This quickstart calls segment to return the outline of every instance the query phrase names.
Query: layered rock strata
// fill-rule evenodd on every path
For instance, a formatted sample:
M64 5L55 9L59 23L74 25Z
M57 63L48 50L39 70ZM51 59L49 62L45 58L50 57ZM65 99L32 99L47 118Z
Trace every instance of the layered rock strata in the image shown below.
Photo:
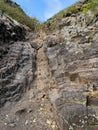
M36 67L35 61L36 59L36 53L37 51L33 48L31 46L29 42L24 42L26 34L26 29L21 25L11 18L5 14L1 14L0 19L0 107L7 101L11 101L15 100L15 101L19 100L22 95L26 90L34 78L34 74Z
M51 91L50 98L53 104L57 114L61 129L62 130L97 130L98 128L98 17L93 15L90 11L86 17L84 14L79 14L75 15L71 14L70 16L66 16L59 25L59 30L58 30L49 36L45 38L44 39L46 51L46 53L48 60L49 66L53 77L54 77L57 84L57 93L58 95L56 99L55 97L51 95L55 95L55 91Z

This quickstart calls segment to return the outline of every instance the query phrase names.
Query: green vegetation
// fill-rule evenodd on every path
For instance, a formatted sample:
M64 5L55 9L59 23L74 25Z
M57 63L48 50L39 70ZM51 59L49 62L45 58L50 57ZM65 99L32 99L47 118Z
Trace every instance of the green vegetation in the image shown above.
M82 7L82 12L86 14L88 11L89 10L95 11L96 14L96 10L98 7L98 0L88 0L88 3L84 5L83 9Z
M79 11L79 7L77 5L73 5L69 7L66 9L66 11L74 13L78 13Z
M60 23L62 19L63 19L65 14L69 12L73 14L77 14L82 13L87 14L87 13L90 9L94 14L98 14L98 0L87 0L84 4L80 2L77 2L71 6L63 10L62 10L51 18L47 20L47 21L43 23L43 29L47 32L52 31L57 28L58 23Z
M10 6L10 4L5 3L4 0L0 0L0 10L4 12L14 19L22 24L26 25L33 30L37 31L35 30L39 29L40 25L39 21L35 18L31 18L24 13L24 11L19 7L21 6L16 5L18 6Z
M0 0L0 10L4 12L10 16L17 21L25 25L26 25L32 29L32 30L37 31L42 30L40 29L47 31L45 32L50 32L54 30L54 28L55 30L57 26L65 16L64 15L68 12L76 14L79 13L85 13L85 15L88 11L89 10L93 11L96 15L96 12L98 15L98 0L86 0L88 1L84 3L84 4L80 2L78 2L75 4L74 4L71 6L63 10L62 10L55 15L51 18L49 19L45 22L41 24L40 23L36 18L32 18L26 15L22 9L16 4L15 6L11 6L11 5L4 2L4 0Z

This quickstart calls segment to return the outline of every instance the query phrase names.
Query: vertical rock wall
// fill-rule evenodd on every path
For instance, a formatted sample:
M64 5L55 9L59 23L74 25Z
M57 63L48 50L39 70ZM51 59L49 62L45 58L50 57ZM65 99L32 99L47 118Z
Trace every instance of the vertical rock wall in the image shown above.
M29 42L24 42L26 34L26 29L21 25L9 17L5 15L0 17L0 107L7 101L11 101L15 100L15 101L19 100L22 95L33 80L34 78L34 74L36 67L36 62L35 64L36 58L36 53L37 53L35 49L31 47L31 46Z
M90 14L90 15L86 16L86 18L84 14L74 15L72 13L72 15L65 17L59 25L60 29L44 39L45 43L46 52L50 69L53 77L54 77L57 84L57 89L59 97L54 100L56 101L52 100L52 98L50 94L50 98L53 104L58 117L61 129L62 130L97 130L98 128L98 25L98 18ZM52 96L56 93L52 92Z

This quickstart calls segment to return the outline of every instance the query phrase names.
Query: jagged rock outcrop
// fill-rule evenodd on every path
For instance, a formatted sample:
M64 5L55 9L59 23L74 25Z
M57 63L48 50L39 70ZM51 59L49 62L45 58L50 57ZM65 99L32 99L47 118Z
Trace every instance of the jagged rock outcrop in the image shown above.
M59 122L61 130L97 130L98 128L98 68L98 35L98 17L93 15L94 14L90 12L89 11L87 15L83 14L77 14L73 15L73 14L67 16L63 18L61 23L59 23L58 30L49 36L45 38L44 39L46 51L47 56L49 65L52 75L55 79L57 86L56 90L57 95L55 96L55 91L52 91L50 95L50 98L53 104L58 117Z
M20 41L24 39L25 39L26 34L26 30L23 26L23 25L18 23L18 22L14 20L6 14L4 12L0 11L0 41L5 42L6 39L8 42L11 41L15 41L20 40Z
M19 100L19 99L26 90L34 78L34 74L36 66L35 62L36 58L36 50L33 48L31 46L29 42L24 42L26 34L26 29L21 25L11 18L5 14L1 14L3 13L1 11L0 24L0 107L7 101L11 101L15 100L15 101Z

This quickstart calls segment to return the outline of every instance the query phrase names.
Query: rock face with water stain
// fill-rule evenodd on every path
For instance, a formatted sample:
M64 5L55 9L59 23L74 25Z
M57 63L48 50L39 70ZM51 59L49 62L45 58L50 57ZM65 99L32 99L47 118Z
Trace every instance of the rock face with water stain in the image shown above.
M15 101L19 100L22 95L22 92L23 94L34 78L34 73L36 65L35 66L36 54L36 50L33 48L31 46L29 42L24 42L26 34L26 29L21 25L11 18L5 14L6 15L0 16L0 107L7 101L11 101L15 100Z
M60 124L61 130L97 130L98 128L98 20L97 16L95 17L90 11L86 18L84 14L71 15L63 18L62 22L58 24L60 25L60 27L58 31L55 32L49 36L45 38L44 37L46 52L47 56L49 65L51 72L54 77L57 84L58 97L53 100L52 99L51 94L50 97L56 111L58 118ZM52 92L52 95L54 95L54 92ZM62 24L62 29L61 27Z

